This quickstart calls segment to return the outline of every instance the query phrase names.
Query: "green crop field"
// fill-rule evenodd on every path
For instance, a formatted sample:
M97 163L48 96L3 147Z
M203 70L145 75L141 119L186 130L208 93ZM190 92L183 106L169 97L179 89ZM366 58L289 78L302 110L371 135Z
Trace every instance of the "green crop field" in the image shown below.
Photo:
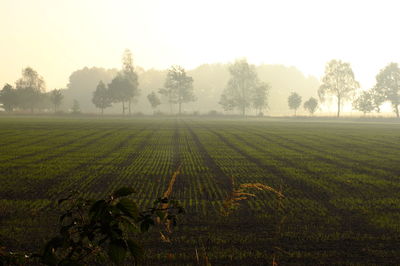
M146 257L149 264L158 265L162 263L195 264L197 251L214 265L226 264L261 265L270 264L274 255L279 264L374 264L381 265L400 264L400 123L355 121L325 121L314 119L252 119L242 120L191 118L131 118L121 119L101 118L0 117L0 242L17 250L36 251L56 230L58 211L55 202L72 191L79 191L83 197L99 198L124 185L133 186L136 190L135 198L140 206L151 206L152 201L163 194L174 171L182 164L182 170L174 185L172 196L180 201L187 211L173 235L171 244L160 242L157 232L143 237L142 242L147 249ZM281 191L286 198L280 199L269 191L251 191L257 195L243 201L237 210L227 217L220 214L223 202L232 193L232 179L237 186L244 183L262 183Z

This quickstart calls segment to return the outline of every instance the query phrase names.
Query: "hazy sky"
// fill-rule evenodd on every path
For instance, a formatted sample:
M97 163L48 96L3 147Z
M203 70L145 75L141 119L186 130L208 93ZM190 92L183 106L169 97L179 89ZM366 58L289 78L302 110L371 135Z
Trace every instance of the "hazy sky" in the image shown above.
M134 55L135 64L148 68L165 68L173 64L180 64L186 68L191 68L204 63L229 62L239 57L247 57L250 63L284 64L296 66L306 74L312 74L320 78L323 73L325 64L329 60L335 58L350 62L357 78L365 89L371 86L378 71L391 61L400 62L400 32L399 1L364 1L284 0L266 1L176 0L0 0L0 84L7 82L14 84L24 66L32 66L46 79L48 90L65 86L72 71L88 66L119 68L121 55L125 48L131 49Z

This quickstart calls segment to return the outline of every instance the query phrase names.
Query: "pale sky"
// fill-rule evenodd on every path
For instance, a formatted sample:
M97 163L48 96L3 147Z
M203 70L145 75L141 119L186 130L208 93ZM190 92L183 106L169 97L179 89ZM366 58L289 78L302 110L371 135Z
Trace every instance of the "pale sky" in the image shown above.
M14 84L24 67L31 66L45 78L48 90L65 87L70 73L85 66L92 67L119 68L123 49L128 48L133 52L135 64L147 68L166 68L173 64L179 64L189 69L204 63L231 62L237 58L246 57L250 63L282 64L297 67L307 75L313 75L320 78L324 71L325 63L332 59L340 59L351 63L357 79L365 90L373 85L376 73L389 62L400 62L400 2L395 0L363 1L349 0L345 1L303 0L245 1L225 0L70 0L0 0L0 86L7 82Z

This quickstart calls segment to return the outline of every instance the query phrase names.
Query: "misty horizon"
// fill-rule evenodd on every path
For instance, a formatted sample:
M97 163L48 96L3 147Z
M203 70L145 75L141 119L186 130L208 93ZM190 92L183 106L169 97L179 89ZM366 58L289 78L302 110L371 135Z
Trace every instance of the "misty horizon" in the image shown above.
M264 64L294 66L307 76L313 76L320 80L327 61L338 58L351 64L363 90L373 86L375 76L381 68L390 62L400 62L400 55L398 51L400 39L391 33L396 22L394 13L397 6L397 1L372 1L363 3L344 1L282 1L274 3L251 1L246 4L223 1L216 3L209 1L198 3L194 1L145 1L69 1L56 4L52 1L13 1L7 0L0 3L1 31L0 68L3 72L0 76L0 84L16 80L24 67L31 66L46 78L48 89L63 88L68 82L69 73L86 66L91 67L120 68L120 53L127 48L132 50L134 57L134 64L145 69L165 69L173 65L181 65L187 69L193 69L203 64L226 63L245 57L252 64ZM178 25L185 33L184 37L174 30L174 25ZM243 15L248 19L244 21L235 18ZM207 20L202 20L201 14L207 14ZM383 43L377 38L385 38ZM15 18L12 14L18 14Z

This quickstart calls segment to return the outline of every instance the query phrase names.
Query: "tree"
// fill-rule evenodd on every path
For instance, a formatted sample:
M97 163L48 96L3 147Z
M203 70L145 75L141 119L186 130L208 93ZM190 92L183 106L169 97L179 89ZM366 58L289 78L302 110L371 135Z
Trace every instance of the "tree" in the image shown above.
M355 80L353 72L349 63L345 63L339 60L332 60L327 63L325 70L325 74L322 80L322 84L319 89L318 92L321 101L325 100L326 95L334 95L337 99L337 117L341 116L340 115L340 111L342 102L349 99L353 96L356 89L359 88L359 83Z
M112 102L118 103L121 102L122 104L122 112L124 116L125 114L126 108L124 103L128 103L129 114L131 114L131 105L132 101L135 97L139 95L138 84L138 77L134 70L132 59L132 55L129 50L125 50L123 55L122 62L122 70L113 78L111 82L108 86Z
M167 96L170 103L178 104L179 108L179 114L181 114L182 108L182 104L197 100L193 92L193 78L187 75L184 68L180 66L172 66L168 71L163 90L162 88L159 92L160 93Z
M134 193L134 189L130 187L121 187L103 199L95 200L77 197L75 193L70 195L65 198L58 200L58 205L62 208L60 213L58 234L50 239L44 246L39 253L29 254L17 252L6 251L1 246L0 253L0 265L107 265L126 265L128 256L132 256L129 265L137 265L144 257L144 248L139 241L151 228L157 228L160 234L167 240L167 236L178 223L178 217L184 214L185 210L177 201L164 196L155 200L152 207L141 210L140 206L130 196Z
M385 101L390 101L398 119L399 117L400 92L400 70L397 63L389 63L384 69L380 70L380 73L376 77L376 83L375 88L377 92L377 95L382 97Z
M110 95L112 102L117 103L121 102L122 104L122 114L125 115L125 109L126 111L125 103L130 100L130 95L129 91L130 83L126 76L121 73L118 73L117 75L111 82L108 86Z
M365 114L370 112L374 110L375 108L373 96L370 91L363 91L361 95L353 102L353 108L355 108L357 110L361 111Z
M302 98L298 93L294 92L292 92L290 96L288 98L288 102L289 108L295 110L295 117L296 115L297 109L299 108L301 104Z
M110 96L109 92L106 87L102 80L101 80L97 86L96 91L93 92L93 96L92 100L93 104L98 108L101 109L101 115L103 115L104 109L112 106L112 100Z
M147 95L147 98L153 109L154 110L157 106L161 104L161 102L159 98L154 91L153 92Z
M380 90L375 86L373 88L369 90L369 94L371 95L372 101L373 106L375 111L379 113L380 113L380 106L385 102L386 98L382 91Z
M54 111L57 112L59 106L60 106L63 99L63 95L61 91L56 89L52 91L50 95L50 99L52 103L54 106Z
M45 90L45 84L44 80L35 70L30 67L28 67L22 70L22 77L16 81L16 89L18 90L19 98L19 104L21 108L26 109L30 109L32 113L34 109L39 106L42 99L43 99L42 94Z
M138 82L138 76L134 69L133 65L132 54L130 50L126 49L124 52L122 61L123 65L123 69L122 70L123 74L128 81L130 81L126 84L129 85L125 88L126 92L126 95L128 103L128 107L129 115L131 115L131 103L134 98L135 97L139 95Z
M80 111L80 106L79 102L75 99L73 101L72 110L72 114L78 114L82 111Z
M261 114L263 109L268 108L268 104L267 99L269 92L270 87L267 83L261 82L255 87L255 88L252 102L257 114Z
M80 106L82 111L93 112L99 111L92 102L93 94L100 80L104 82L106 85L110 83L114 77L118 74L118 69L107 69L95 67L89 68L85 67L75 71L69 76L69 82L67 85L67 89L63 91L64 99L63 107L65 105L64 103L69 103L73 101L73 99L79 99ZM68 108L71 106L65 106Z
M266 97L268 89L265 84L259 82L257 74L254 65L249 65L245 59L241 60L238 60L228 68L231 76L229 81L221 96L220 103L225 110L229 110L236 109L240 110L244 117L246 113L246 109L252 105L256 108L265 107L266 105ZM257 93L259 97L260 96L257 103L255 103L255 99L257 99Z
M313 97L310 97L310 99L304 102L304 106L303 104L304 109L308 111L312 116L316 110L316 109L318 105L318 100Z
M219 103L225 111L231 111L235 109L236 105L234 100L233 97L229 97L227 94L223 93L221 96Z
M6 112L12 112L14 108L16 108L18 104L18 95L16 90L9 84L5 84L5 85L1 91L0 92L0 103L2 103L2 106Z

